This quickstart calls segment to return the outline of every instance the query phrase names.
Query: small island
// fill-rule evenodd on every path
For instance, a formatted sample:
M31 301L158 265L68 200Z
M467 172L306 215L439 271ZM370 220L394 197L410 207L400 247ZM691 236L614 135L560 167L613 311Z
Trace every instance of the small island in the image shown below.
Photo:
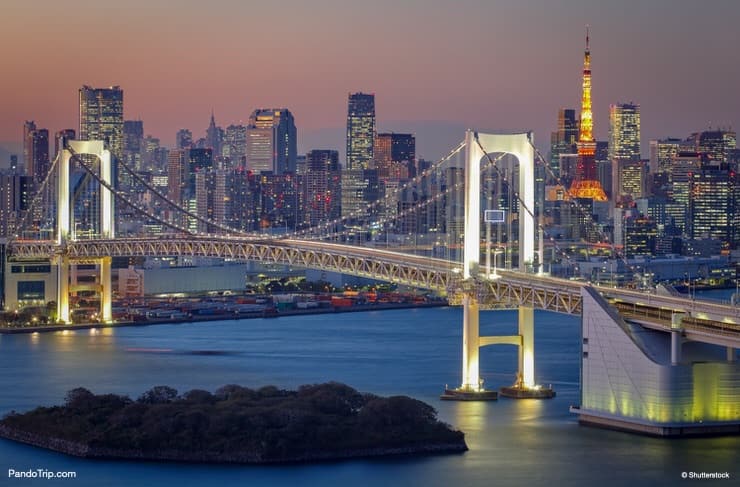
M0 421L0 437L86 458L113 458L135 460L261 464L331 460L361 457L434 453L462 452L467 450L464 434L439 421L435 409L426 403L404 396L381 397L359 392L344 384L332 382L298 387L297 391L282 390L274 386L252 389L237 385L225 385L213 393L197 389L181 394L169 386L155 386L135 400L115 394L96 395L83 387L68 391L63 406L39 407L25 413L11 412Z

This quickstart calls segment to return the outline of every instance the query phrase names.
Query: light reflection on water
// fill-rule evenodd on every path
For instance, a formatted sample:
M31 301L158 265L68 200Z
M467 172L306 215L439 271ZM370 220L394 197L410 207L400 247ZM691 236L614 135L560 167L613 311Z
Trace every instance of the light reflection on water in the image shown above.
M302 384L334 380L345 382L360 390L381 394L407 394L433 404L442 419L465 432L469 450L466 454L404 459L368 460L276 467L210 466L80 460L0 440L0 468L35 467L78 470L76 485L157 485L174 482L180 485L348 485L512 485L552 483L559 485L675 485L682 471L733 470L737 479L736 459L740 438L664 440L580 427L567 408L578 401L579 320L570 317L546 313L536 313L536 373L539 384L555 384L557 398L541 401L500 399L494 402L444 402L437 400L445 384L455 385L460 379L460 309L416 309L379 312L140 327L34 335L8 335L0 337L0 413L62 402L65 392L80 385L99 393L120 393L135 397L154 385L169 384L182 392L194 388L214 389L230 382L256 387L270 383L289 388ZM481 372L489 388L511 384L516 365L515 347L485 347L481 355ZM483 313L481 321L485 334L510 334L515 327L515 312Z

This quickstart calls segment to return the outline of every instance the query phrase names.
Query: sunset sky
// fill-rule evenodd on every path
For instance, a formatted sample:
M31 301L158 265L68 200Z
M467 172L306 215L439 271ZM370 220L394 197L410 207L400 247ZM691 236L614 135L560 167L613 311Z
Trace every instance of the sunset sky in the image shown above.
M578 108L585 25L590 23L596 137L607 138L609 103L633 101L642 105L643 148L651 137L686 136L692 131L715 127L740 127L740 2L736 0L369 0L254 1L248 0L131 0L114 2L87 0L45 1L3 0L0 21L0 55L3 65L0 98L0 164L7 165L7 151L19 152L23 121L32 119L52 132L64 128L77 128L77 89L84 84L100 87L118 84L124 89L125 119L143 119L145 131L171 147L178 128L190 128L198 138L204 135L212 108L219 126L245 121L256 107L288 107L295 115L301 153L313 148L343 148L348 91L375 92L378 129L417 132L417 154L429 158L437 157L463 137L463 128L511 130L532 129L539 147L546 150L559 106Z

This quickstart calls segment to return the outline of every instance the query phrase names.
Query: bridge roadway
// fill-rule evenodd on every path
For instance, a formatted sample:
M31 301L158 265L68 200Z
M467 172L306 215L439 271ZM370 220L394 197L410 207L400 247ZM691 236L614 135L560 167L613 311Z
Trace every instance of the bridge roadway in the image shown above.
M11 259L38 259L61 255L78 262L104 257L133 256L197 256L280 264L340 272L449 294L452 302L465 289L476 294L482 308L492 308L524 306L568 314L581 314L581 289L588 283L500 269L495 279L477 279L473 282L462 282L459 263L446 260L368 247L361 247L321 241L214 236L189 236L173 238L127 238L84 240L71 241L61 248L52 241L13 241L7 250ZM675 312L685 313L692 318L683 324L687 338L740 348L740 308L713 302L655 295L631 290L596 286L597 290L615 303L627 319L635 318L647 326L668 331L671 326L669 315Z

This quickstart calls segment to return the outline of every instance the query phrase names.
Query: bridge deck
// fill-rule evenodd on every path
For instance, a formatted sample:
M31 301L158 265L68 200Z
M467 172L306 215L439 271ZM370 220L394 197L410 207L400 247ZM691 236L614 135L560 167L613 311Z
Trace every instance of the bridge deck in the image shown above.
M482 308L525 306L568 314L581 314L581 290L587 283L500 269L498 279L483 279L465 283L461 280L460 263L369 247L360 247L321 241L213 236L188 237L184 238L155 239L149 238L120 238L108 240L77 240L60 247L51 241L13 241L9 247L9 256L14 259L47 258L60 255L79 261L96 258L122 256L198 256L274 263L346 273L449 294L452 302L463 288L473 286ZM740 308L712 302L649 294L623 289L596 287L599 292L616 303L627 303L619 311L638 317L655 328L669 329L668 314L683 312L691 317L685 324L686 333L702 341L740 344Z

